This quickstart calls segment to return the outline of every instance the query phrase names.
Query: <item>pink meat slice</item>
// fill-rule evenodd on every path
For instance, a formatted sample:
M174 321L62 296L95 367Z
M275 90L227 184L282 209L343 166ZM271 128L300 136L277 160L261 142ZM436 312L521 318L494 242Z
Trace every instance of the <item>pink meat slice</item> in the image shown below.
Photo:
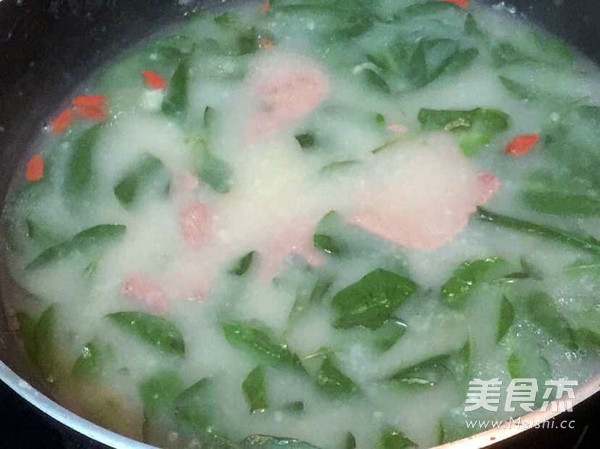
M350 216L349 221L368 230L373 233L407 248L422 250L435 250L450 242L468 223L470 215L475 212L477 206L485 204L500 189L500 183L497 177L488 173L478 173L472 165L449 140L442 138L434 138L429 144L404 154L401 167L392 177L384 177L375 183L370 183L357 194L355 212Z
M256 74L249 80L252 112L248 134L252 139L292 125L300 121L313 111L329 95L330 87L329 79L323 70L310 60L299 58L293 59L268 60L258 67Z
M182 209L180 213L180 225L184 240L188 247L193 250L198 250L202 248L211 230L211 214L209 206L207 204L195 201Z
M128 277L123 283L121 287L121 293L125 296L134 300L144 307L156 313L165 313L168 308L168 303L166 295L160 284L154 279L145 273L139 272L135 272Z

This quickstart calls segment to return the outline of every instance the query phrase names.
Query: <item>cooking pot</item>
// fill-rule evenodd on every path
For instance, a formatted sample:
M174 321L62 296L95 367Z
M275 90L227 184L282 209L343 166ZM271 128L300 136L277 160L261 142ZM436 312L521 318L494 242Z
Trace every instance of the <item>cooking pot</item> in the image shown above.
M197 9L232 3L226 0L195 1L191 0L0 0L0 199L4 199L11 176L17 164L44 122L73 88L93 70L165 25L184 20L186 15ZM6 270L0 266L0 379L34 406L70 428L94 440L116 448L143 448L148 446L102 428L76 415L54 402L41 381L32 371L17 343L18 336L11 311L1 306L8 280ZM600 2L596 0L515 0L500 3L487 1L486 3L515 11L564 39L600 64ZM522 433L535 432L516 426L494 429L443 446L472 448L485 446ZM600 402L600 376L577 389L574 403L579 404L587 398L596 404ZM536 411L522 419L542 421L552 418L559 413Z

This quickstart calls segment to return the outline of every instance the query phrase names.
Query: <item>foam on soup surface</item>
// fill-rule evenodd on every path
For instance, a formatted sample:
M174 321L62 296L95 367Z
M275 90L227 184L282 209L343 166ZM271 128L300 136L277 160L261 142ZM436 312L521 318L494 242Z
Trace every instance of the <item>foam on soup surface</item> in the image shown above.
M23 337L23 349L61 403L109 428L162 447L406 448L431 446L470 434L466 420L507 418L525 413L525 408L505 409L506 387L514 379L531 379L540 387L529 408L542 406L545 380L589 380L600 368L599 233L600 198L597 69L560 42L503 12L460 2L281 0L271 5L248 4L225 13L196 15L186 24L131 51L93 77L50 122L33 151L37 153L16 176L3 213L8 265L16 284L8 291ZM499 410L466 411L468 382L474 379L503 381Z

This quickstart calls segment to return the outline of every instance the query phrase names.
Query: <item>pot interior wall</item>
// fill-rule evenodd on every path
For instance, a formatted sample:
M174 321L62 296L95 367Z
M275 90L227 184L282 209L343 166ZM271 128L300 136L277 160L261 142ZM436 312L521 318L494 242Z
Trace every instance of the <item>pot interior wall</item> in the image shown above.
M196 8L223 4L217 0L202 1L178 0L0 0L0 200L4 199L10 177L44 120L54 112L64 97L95 68L163 26L184 19L186 13ZM514 7L521 13L567 41L594 60L600 62L600 2L596 0L514 0L505 2L506 7ZM21 352L16 350L14 327L9 326L9 314L0 306L0 358L22 377L41 387L29 374ZM4 269L0 273L0 296L6 289L2 287L9 282ZM488 5L500 3L487 0Z

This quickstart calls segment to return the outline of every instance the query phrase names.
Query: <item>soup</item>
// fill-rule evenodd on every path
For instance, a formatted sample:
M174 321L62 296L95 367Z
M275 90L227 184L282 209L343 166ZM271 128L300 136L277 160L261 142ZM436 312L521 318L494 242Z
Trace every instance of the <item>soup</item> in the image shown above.
M517 417L563 394L548 389L554 379L583 384L600 371L600 304L596 293L600 275L600 183L597 178L600 113L597 68L561 42L506 12L463 1L377 1L281 0L270 4L244 3L224 12L193 14L186 23L155 36L95 73L49 121L14 180L3 213L7 265L15 282L10 288L10 305L28 358L61 404L110 429L161 447L270 448L398 448L434 446L482 430L467 423ZM479 404L472 393L478 382L501 384L495 404ZM510 400L510 388L526 384L536 387L528 400Z

